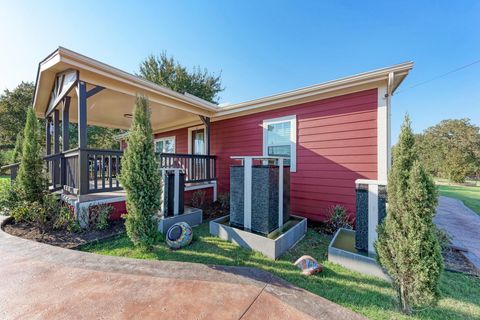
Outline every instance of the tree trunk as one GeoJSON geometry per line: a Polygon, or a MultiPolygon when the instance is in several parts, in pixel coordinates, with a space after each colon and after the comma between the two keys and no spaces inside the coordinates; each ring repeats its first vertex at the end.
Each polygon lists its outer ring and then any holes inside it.
{"type": "Polygon", "coordinates": [[[406,288],[401,284],[400,287],[400,302],[402,310],[403,313],[409,315],[413,312],[412,311],[410,304],[408,300],[408,293],[406,288]]]}

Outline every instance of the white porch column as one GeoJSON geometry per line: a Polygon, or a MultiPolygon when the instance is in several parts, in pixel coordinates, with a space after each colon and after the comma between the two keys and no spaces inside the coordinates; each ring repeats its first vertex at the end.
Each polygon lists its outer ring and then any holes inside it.
{"type": "Polygon", "coordinates": [[[390,96],[388,95],[387,86],[378,87],[377,125],[377,180],[387,180],[387,175],[391,160],[390,127],[390,96]]]}
{"type": "Polygon", "coordinates": [[[176,169],[175,171],[174,169],[174,216],[177,216],[179,213],[179,173],[180,169],[176,169]]]}
{"type": "Polygon", "coordinates": [[[251,212],[252,198],[252,165],[253,159],[250,157],[246,157],[243,159],[244,165],[244,229],[251,230],[251,218],[252,210],[251,212]]]}
{"type": "Polygon", "coordinates": [[[280,229],[283,225],[283,191],[284,183],[283,185],[284,175],[284,161],[283,157],[278,159],[279,173],[279,193],[278,206],[279,204],[278,213],[278,226],[280,229]]]}

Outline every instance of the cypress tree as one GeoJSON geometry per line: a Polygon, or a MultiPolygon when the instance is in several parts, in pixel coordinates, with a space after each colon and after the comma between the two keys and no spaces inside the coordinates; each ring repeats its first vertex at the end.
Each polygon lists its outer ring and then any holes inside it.
{"type": "Polygon", "coordinates": [[[137,246],[149,248],[153,245],[157,236],[157,223],[156,214],[160,206],[160,195],[161,189],[159,168],[155,158],[153,136],[150,119],[150,112],[149,103],[146,97],[137,97],[133,115],[132,122],[127,141],[128,146],[125,151],[122,161],[122,171],[120,179],[122,185],[126,192],[127,214],[125,223],[127,234],[133,243],[137,246]]]}
{"type": "Polygon", "coordinates": [[[435,231],[433,220],[437,203],[437,192],[433,181],[419,161],[414,145],[414,137],[408,116],[406,116],[401,131],[398,144],[394,149],[392,169],[389,174],[388,183],[388,205],[386,218],[378,228],[378,240],[375,245],[378,261],[388,272],[391,277],[398,296],[402,312],[410,314],[415,306],[425,306],[435,304],[440,294],[438,286],[440,276],[443,269],[443,261],[440,247],[435,231]]]}
{"type": "Polygon", "coordinates": [[[15,163],[20,162],[22,154],[23,142],[23,133],[21,130],[17,135],[14,149],[12,162],[15,163]]]}
{"type": "Polygon", "coordinates": [[[40,138],[39,123],[34,112],[33,108],[28,108],[27,117],[23,136],[22,151],[21,159],[16,183],[21,197],[25,200],[31,202],[37,201],[42,204],[46,186],[46,182],[44,174],[44,162],[42,156],[42,148],[40,142],[40,138]]]}

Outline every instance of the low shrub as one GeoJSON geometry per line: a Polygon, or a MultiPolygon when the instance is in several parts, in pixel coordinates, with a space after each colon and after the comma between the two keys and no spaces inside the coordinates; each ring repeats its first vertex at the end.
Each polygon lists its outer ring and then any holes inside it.
{"type": "Polygon", "coordinates": [[[6,215],[10,215],[12,210],[17,206],[20,201],[20,199],[17,191],[15,185],[10,183],[10,181],[0,180],[0,214],[6,215]]]}
{"type": "Polygon", "coordinates": [[[27,222],[39,228],[43,234],[48,227],[49,215],[50,214],[47,207],[43,204],[37,201],[29,202],[23,201],[12,210],[11,215],[14,218],[15,222],[27,222]]]}
{"type": "Polygon", "coordinates": [[[36,203],[20,202],[22,203],[18,203],[15,207],[11,208],[10,214],[13,219],[18,223],[19,222],[30,222],[32,219],[31,208],[29,207],[36,205],[36,203]]]}
{"type": "Polygon", "coordinates": [[[443,230],[437,227],[435,227],[435,233],[441,248],[442,252],[443,252],[447,251],[450,247],[450,240],[451,240],[448,234],[443,230]]]}
{"type": "Polygon", "coordinates": [[[11,215],[16,222],[27,222],[39,228],[43,234],[47,229],[65,230],[72,232],[77,232],[81,231],[80,225],[68,207],[62,205],[60,200],[53,194],[45,193],[42,198],[42,202],[36,201],[31,202],[23,200],[18,202],[10,208],[11,215]]]}
{"type": "Polygon", "coordinates": [[[219,203],[221,207],[221,209],[228,210],[230,207],[230,194],[227,192],[223,193],[220,193],[218,196],[217,200],[219,203]]]}
{"type": "Polygon", "coordinates": [[[203,207],[205,202],[206,192],[203,190],[197,190],[192,194],[191,205],[192,207],[197,208],[201,208],[203,207]]]}
{"type": "Polygon", "coordinates": [[[336,205],[329,208],[328,213],[328,218],[326,222],[327,228],[330,233],[334,233],[340,228],[353,229],[354,219],[350,217],[347,211],[342,205],[336,205]]]}
{"type": "Polygon", "coordinates": [[[109,219],[110,215],[113,210],[113,207],[109,205],[105,204],[101,204],[99,205],[90,206],[88,210],[89,210],[89,225],[88,223],[89,228],[93,228],[97,230],[103,230],[109,227],[109,219]]]}
{"type": "Polygon", "coordinates": [[[62,206],[53,224],[53,228],[57,230],[66,230],[69,232],[77,233],[82,231],[82,229],[78,221],[75,217],[73,212],[67,207],[66,206],[62,206]]]}

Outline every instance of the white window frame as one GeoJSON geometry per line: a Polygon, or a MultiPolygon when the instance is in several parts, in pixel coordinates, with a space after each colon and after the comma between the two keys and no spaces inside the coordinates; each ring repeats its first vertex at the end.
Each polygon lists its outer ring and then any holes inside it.
{"type": "Polygon", "coordinates": [[[168,140],[173,140],[174,152],[175,154],[176,152],[176,137],[174,136],[170,136],[168,137],[161,137],[154,139],[154,148],[156,148],[156,143],[159,141],[163,141],[165,146],[165,141],[168,140]]]}
{"type": "Polygon", "coordinates": [[[290,155],[291,153],[290,162],[290,172],[296,172],[296,157],[297,135],[297,126],[296,115],[292,115],[288,116],[270,119],[263,120],[263,156],[268,156],[267,139],[268,129],[268,125],[279,123],[287,122],[291,122],[291,127],[290,146],[291,150],[290,155]]]}
{"type": "Polygon", "coordinates": [[[206,136],[206,126],[204,125],[198,125],[200,126],[190,127],[188,129],[188,152],[189,154],[193,154],[192,139],[192,132],[198,130],[203,129],[204,131],[205,154],[206,154],[206,150],[208,150],[208,140],[206,136]]]}

